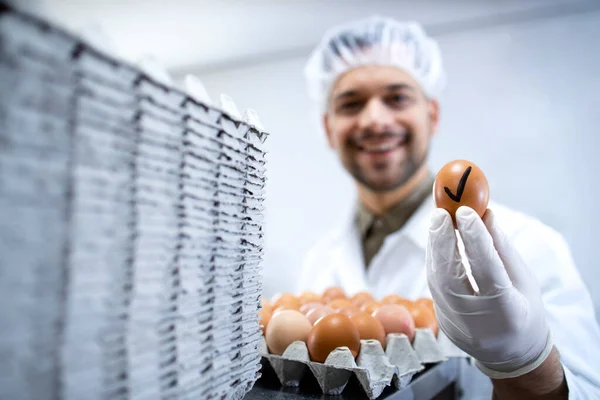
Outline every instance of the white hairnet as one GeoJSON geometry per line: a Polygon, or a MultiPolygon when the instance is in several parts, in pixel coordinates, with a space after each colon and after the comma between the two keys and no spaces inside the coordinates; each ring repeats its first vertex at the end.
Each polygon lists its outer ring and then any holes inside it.
{"type": "Polygon", "coordinates": [[[325,110],[332,86],[340,75],[349,70],[366,65],[375,65],[394,66],[406,71],[420,84],[425,94],[431,98],[439,97],[445,83],[445,75],[443,69],[441,53],[436,41],[426,35],[420,24],[413,22],[399,22],[392,19],[375,16],[369,18],[351,22],[329,29],[309,59],[304,70],[310,96],[318,102],[321,108],[325,110]]]}

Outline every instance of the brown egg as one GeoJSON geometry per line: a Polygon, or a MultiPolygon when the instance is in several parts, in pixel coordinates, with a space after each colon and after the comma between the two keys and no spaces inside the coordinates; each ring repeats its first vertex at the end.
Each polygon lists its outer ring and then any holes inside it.
{"type": "Polygon", "coordinates": [[[414,302],[408,299],[402,297],[398,295],[391,295],[384,297],[382,300],[382,304],[395,304],[404,306],[409,312],[411,311],[414,306],[414,302]]]}
{"type": "Polygon", "coordinates": [[[306,341],[312,326],[306,317],[298,311],[292,310],[284,310],[273,315],[266,328],[265,337],[269,351],[273,354],[282,355],[288,346],[295,341],[306,341]]]}
{"type": "Polygon", "coordinates": [[[402,333],[406,334],[411,342],[412,342],[415,332],[415,324],[412,316],[408,310],[403,306],[396,304],[388,304],[382,306],[373,313],[372,315],[380,321],[384,328],[386,335],[392,333],[402,333]]]}
{"type": "Polygon", "coordinates": [[[259,324],[262,325],[262,329],[263,335],[264,335],[269,322],[272,316],[272,312],[267,309],[263,309],[258,312],[258,314],[260,318],[259,324]]]}
{"type": "Polygon", "coordinates": [[[427,306],[434,315],[435,315],[434,303],[432,299],[428,298],[420,298],[415,301],[416,304],[421,304],[427,306]]]}
{"type": "Polygon", "coordinates": [[[437,336],[438,330],[438,324],[434,314],[430,310],[426,304],[415,303],[411,310],[409,310],[413,318],[415,324],[415,328],[428,328],[432,330],[435,336],[437,336]]]}
{"type": "Polygon", "coordinates": [[[333,300],[338,299],[345,299],[346,295],[344,291],[339,287],[330,287],[325,290],[322,295],[322,300],[326,303],[328,303],[333,300]]]}
{"type": "Polygon", "coordinates": [[[351,317],[356,314],[362,312],[359,308],[353,305],[350,305],[334,310],[338,313],[351,317]]]}
{"type": "Polygon", "coordinates": [[[456,160],[447,164],[441,168],[436,177],[433,190],[435,202],[437,207],[446,209],[451,216],[456,227],[455,214],[456,210],[461,206],[467,206],[473,209],[482,218],[488,206],[489,198],[489,188],[487,180],[481,169],[471,162],[464,160],[456,160]]]}
{"type": "Polygon", "coordinates": [[[404,307],[410,312],[415,307],[415,303],[413,301],[406,299],[400,299],[396,304],[404,307]]]}
{"type": "Polygon", "coordinates": [[[313,309],[306,314],[306,316],[310,323],[313,325],[321,318],[328,315],[332,314],[335,312],[333,309],[328,306],[321,306],[323,307],[313,309]]]}
{"type": "Polygon", "coordinates": [[[357,357],[360,347],[360,335],[358,329],[350,319],[344,315],[338,314],[331,314],[320,319],[312,328],[307,339],[307,345],[311,360],[323,363],[331,352],[337,348],[344,346],[349,348],[354,357],[357,357]]]}
{"type": "Polygon", "coordinates": [[[272,313],[273,309],[273,304],[270,300],[263,298],[261,301],[262,309],[268,310],[268,311],[272,313]]]}
{"type": "Polygon", "coordinates": [[[376,318],[369,314],[365,312],[360,312],[351,316],[350,318],[357,328],[359,332],[360,338],[361,340],[365,340],[369,339],[378,340],[381,344],[385,350],[385,342],[386,336],[385,331],[381,323],[376,318]]]}
{"type": "Polygon", "coordinates": [[[299,297],[301,304],[304,304],[318,302],[322,302],[321,296],[316,293],[308,291],[302,293],[299,297]]]}
{"type": "Polygon", "coordinates": [[[299,311],[301,307],[299,304],[292,302],[288,302],[290,303],[284,303],[273,310],[273,314],[275,314],[281,311],[286,310],[294,310],[299,311]]]}
{"type": "Polygon", "coordinates": [[[403,298],[398,295],[394,294],[390,294],[392,295],[388,295],[382,298],[380,302],[382,304],[396,304],[397,302],[403,298]]]}
{"type": "Polygon", "coordinates": [[[293,305],[297,306],[296,310],[300,308],[301,304],[300,300],[295,296],[289,293],[285,293],[275,298],[273,304],[273,308],[276,309],[281,306],[285,304],[286,305],[293,305]]]}
{"type": "Polygon", "coordinates": [[[352,296],[350,300],[356,306],[360,308],[367,303],[369,303],[375,301],[375,300],[371,294],[367,292],[359,292],[352,296]]]}
{"type": "Polygon", "coordinates": [[[411,305],[412,301],[401,296],[394,294],[390,294],[392,295],[385,296],[381,301],[382,304],[392,304],[411,305]]]}
{"type": "Polygon", "coordinates": [[[305,315],[310,311],[313,309],[318,308],[320,308],[324,306],[322,303],[318,302],[309,302],[311,303],[306,303],[301,306],[299,310],[301,312],[305,315]]]}
{"type": "Polygon", "coordinates": [[[370,303],[366,303],[361,309],[361,310],[370,314],[371,314],[383,305],[382,303],[376,302],[372,302],[370,303]]]}
{"type": "Polygon", "coordinates": [[[329,302],[327,305],[333,309],[336,310],[353,305],[351,301],[347,299],[343,299],[339,298],[341,299],[336,299],[329,302]]]}

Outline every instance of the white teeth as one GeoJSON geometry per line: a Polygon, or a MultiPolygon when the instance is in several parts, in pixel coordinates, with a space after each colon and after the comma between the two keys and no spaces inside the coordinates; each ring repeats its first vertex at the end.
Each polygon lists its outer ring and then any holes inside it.
{"type": "Polygon", "coordinates": [[[360,150],[370,152],[384,152],[392,150],[404,144],[404,139],[396,141],[388,142],[380,144],[374,144],[364,143],[359,145],[360,150]]]}
{"type": "Polygon", "coordinates": [[[395,145],[389,144],[385,145],[375,146],[364,146],[363,149],[370,152],[384,152],[390,150],[395,147],[395,145]]]}

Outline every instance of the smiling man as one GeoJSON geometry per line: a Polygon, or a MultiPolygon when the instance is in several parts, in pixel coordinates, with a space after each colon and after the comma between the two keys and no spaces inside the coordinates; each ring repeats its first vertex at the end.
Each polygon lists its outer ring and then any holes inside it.
{"type": "Polygon", "coordinates": [[[439,126],[440,108],[438,99],[445,80],[438,45],[416,24],[375,17],[350,23],[329,31],[313,53],[306,67],[306,75],[311,94],[323,111],[323,123],[329,145],[337,154],[343,166],[354,179],[358,198],[356,210],[347,223],[326,237],[308,253],[298,289],[321,291],[330,286],[340,286],[349,294],[366,290],[379,297],[394,293],[410,299],[432,296],[440,328],[452,342],[475,359],[479,370],[489,378],[487,386],[479,387],[481,393],[465,392],[468,399],[495,395],[498,399],[531,398],[600,398],[600,331],[595,320],[591,299],[574,265],[567,245],[558,233],[534,219],[492,202],[482,220],[472,209],[461,207],[456,214],[457,228],[465,250],[461,253],[451,218],[445,210],[435,208],[432,199],[433,176],[427,166],[429,148],[439,126]],[[465,272],[468,262],[479,290],[474,290],[465,272]]]}

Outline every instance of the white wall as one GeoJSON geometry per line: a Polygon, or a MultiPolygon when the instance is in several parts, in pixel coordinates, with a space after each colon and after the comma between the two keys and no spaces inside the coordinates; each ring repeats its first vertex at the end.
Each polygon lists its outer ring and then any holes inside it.
{"type": "MultiPolygon", "coordinates": [[[[431,165],[434,172],[450,159],[467,158],[479,164],[489,178],[492,199],[538,217],[564,234],[571,247],[577,264],[600,310],[600,272],[597,268],[596,239],[600,221],[596,199],[600,198],[596,175],[600,170],[599,143],[600,112],[596,111],[600,80],[597,75],[600,70],[600,12],[518,23],[439,37],[446,64],[449,84],[442,100],[442,126],[431,155],[431,165]]],[[[267,240],[264,287],[266,296],[293,288],[303,254],[328,228],[346,216],[355,199],[352,185],[325,144],[305,91],[302,71],[305,55],[283,61],[237,68],[201,76],[213,97],[223,92],[232,96],[240,108],[255,108],[271,136],[268,141],[267,240]]]]}

